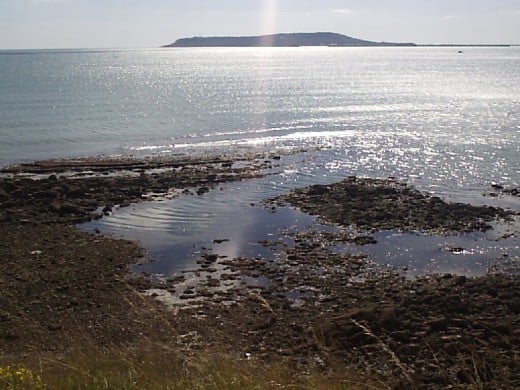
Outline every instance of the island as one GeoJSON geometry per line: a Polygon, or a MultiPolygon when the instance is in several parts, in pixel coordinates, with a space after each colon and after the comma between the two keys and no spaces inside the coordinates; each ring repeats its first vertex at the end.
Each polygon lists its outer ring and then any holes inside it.
{"type": "Polygon", "coordinates": [[[414,43],[377,42],[359,39],[337,33],[327,32],[317,32],[313,33],[285,33],[255,36],[241,36],[235,37],[231,36],[217,37],[201,37],[181,38],[170,44],[161,47],[287,47],[310,46],[350,47],[355,46],[418,46],[414,43]]]}

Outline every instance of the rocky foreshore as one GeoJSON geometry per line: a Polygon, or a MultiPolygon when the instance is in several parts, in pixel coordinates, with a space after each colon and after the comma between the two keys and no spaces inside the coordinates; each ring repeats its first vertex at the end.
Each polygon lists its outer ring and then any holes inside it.
{"type": "Polygon", "coordinates": [[[310,187],[299,189],[276,199],[277,203],[288,203],[309,213],[318,215],[330,222],[345,225],[353,225],[355,228],[370,232],[385,230],[408,231],[415,231],[441,234],[479,231],[485,231],[491,229],[490,222],[499,219],[510,219],[513,213],[499,208],[488,206],[476,206],[460,203],[449,203],[436,196],[423,193],[402,183],[397,182],[393,179],[365,179],[352,176],[344,181],[330,185],[314,185],[310,187]]]}
{"type": "Polygon", "coordinates": [[[249,156],[241,167],[233,167],[234,160],[226,158],[209,158],[158,160],[149,159],[145,160],[119,159],[104,160],[96,159],[62,160],[38,162],[4,168],[0,173],[9,176],[0,181],[0,201],[2,205],[0,212],[0,222],[10,222],[79,223],[102,217],[106,213],[111,212],[114,207],[125,207],[133,203],[160,197],[174,197],[179,190],[194,189],[199,195],[205,192],[211,187],[223,182],[256,177],[260,174],[260,170],[271,164],[263,160],[256,160],[249,156]]]}
{"type": "Polygon", "coordinates": [[[80,231],[74,224],[99,218],[117,208],[163,196],[173,196],[180,191],[192,188],[201,193],[221,182],[256,177],[267,163],[263,160],[247,159],[238,167],[233,167],[233,160],[223,158],[199,159],[177,160],[106,160],[96,159],[51,161],[6,168],[0,181],[0,352],[0,358],[16,352],[22,354],[33,351],[62,350],[82,342],[105,345],[135,341],[144,337],[170,339],[170,331],[162,331],[169,314],[157,315],[158,306],[150,311],[151,305],[133,287],[134,280],[127,267],[143,259],[143,250],[134,242],[112,239],[80,231]]]}
{"type": "MultiPolygon", "coordinates": [[[[44,351],[64,351],[81,342],[99,346],[134,343],[142,339],[157,340],[190,355],[207,348],[229,353],[240,359],[282,360],[302,372],[311,368],[329,370],[340,365],[374,373],[390,387],[413,388],[479,387],[484,388],[515,388],[520,386],[520,285],[517,274],[492,274],[477,278],[445,274],[409,279],[395,270],[373,264],[367,256],[338,252],[334,246],[340,238],[324,232],[292,232],[293,246],[277,241],[260,243],[277,249],[275,259],[222,258],[218,253],[218,244],[212,253],[205,253],[192,273],[200,276],[197,286],[185,287],[183,274],[158,282],[129,274],[128,265],[138,262],[144,254],[137,244],[78,231],[72,224],[99,217],[120,207],[159,196],[172,196],[186,189],[202,195],[210,187],[229,180],[245,180],[262,174],[262,169],[276,162],[262,158],[234,164],[232,159],[176,161],[140,166],[140,162],[59,162],[11,168],[0,182],[0,360],[8,361],[44,351]],[[167,294],[182,297],[168,303],[167,294]],[[38,175],[28,179],[23,171],[38,175]]],[[[394,181],[352,178],[327,186],[310,186],[269,201],[270,208],[285,203],[320,216],[323,220],[351,227],[356,239],[384,229],[446,233],[489,229],[491,221],[511,219],[514,213],[497,208],[449,203],[394,181]]]]}
{"type": "MultiPolygon", "coordinates": [[[[281,242],[262,242],[268,246],[278,248],[278,255],[274,261],[259,259],[220,259],[217,251],[197,272],[207,275],[197,287],[185,290],[181,279],[166,280],[159,288],[170,293],[180,292],[184,304],[169,300],[156,289],[153,296],[181,308],[177,326],[182,333],[190,336],[186,349],[206,344],[222,344],[244,356],[270,360],[283,358],[300,367],[319,366],[326,369],[339,361],[363,370],[370,370],[387,378],[394,386],[406,388],[484,385],[488,388],[514,387],[520,384],[518,373],[520,330],[520,284],[517,275],[493,274],[477,278],[445,274],[409,279],[394,269],[375,265],[366,256],[337,252],[334,248],[338,241],[353,239],[314,231],[292,233],[295,244],[293,248],[281,242]],[[225,267],[222,273],[217,266],[225,267]]],[[[365,232],[391,228],[404,231],[447,232],[489,229],[491,220],[511,218],[514,213],[497,208],[448,203],[391,180],[351,178],[342,182],[327,186],[313,186],[297,190],[269,202],[275,205],[289,203],[332,222],[350,226],[365,232]]]]}

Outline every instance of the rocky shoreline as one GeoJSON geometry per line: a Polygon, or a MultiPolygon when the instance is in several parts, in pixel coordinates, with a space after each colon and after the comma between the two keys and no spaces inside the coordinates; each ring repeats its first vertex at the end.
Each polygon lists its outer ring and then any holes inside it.
{"type": "MultiPolygon", "coordinates": [[[[282,358],[303,369],[310,366],[330,367],[331,362],[340,361],[363,370],[370,370],[385,377],[398,387],[419,387],[474,386],[485,383],[487,388],[515,387],[520,381],[517,368],[519,363],[520,285],[517,275],[499,274],[476,278],[446,274],[410,279],[393,269],[372,264],[366,256],[337,252],[334,248],[338,241],[355,240],[360,237],[354,228],[352,236],[340,236],[324,232],[297,232],[293,234],[295,246],[290,247],[280,242],[265,242],[261,244],[279,248],[278,257],[272,262],[261,259],[219,259],[218,251],[199,262],[205,266],[193,272],[209,275],[196,287],[181,291],[184,303],[168,299],[166,292],[174,293],[185,288],[180,280],[166,280],[162,286],[154,286],[153,295],[162,301],[180,307],[178,329],[190,336],[190,346],[211,343],[228,346],[234,352],[240,351],[245,356],[269,360],[282,358]]],[[[515,214],[498,208],[451,204],[390,180],[349,178],[345,181],[328,186],[313,186],[297,190],[268,202],[273,206],[289,203],[335,223],[356,226],[361,232],[388,228],[429,232],[446,232],[490,229],[489,222],[498,218],[508,220],[515,214]]]]}
{"type": "Polygon", "coordinates": [[[294,247],[277,241],[260,243],[278,251],[274,260],[219,257],[218,248],[203,255],[192,273],[204,275],[196,286],[185,287],[182,274],[157,283],[129,273],[127,266],[141,260],[143,253],[136,243],[78,231],[72,224],[98,218],[116,208],[160,196],[172,196],[187,189],[203,195],[207,188],[229,180],[244,180],[264,174],[264,169],[279,162],[274,157],[245,159],[239,164],[229,158],[158,161],[91,160],[47,162],[6,169],[0,182],[0,291],[0,360],[20,359],[24,354],[46,351],[66,351],[78,341],[101,346],[134,343],[145,338],[170,344],[187,355],[209,347],[245,359],[281,360],[301,371],[314,367],[329,371],[337,363],[377,374],[390,386],[406,388],[464,387],[513,388],[520,386],[520,286],[518,274],[492,274],[477,278],[449,275],[433,275],[411,279],[390,268],[375,265],[365,256],[339,252],[333,248],[340,240],[369,240],[372,232],[384,229],[438,233],[489,230],[491,221],[512,219],[515,213],[498,208],[451,204],[392,180],[349,178],[339,184],[306,187],[267,202],[271,208],[285,203],[317,215],[329,222],[352,227],[353,236],[341,237],[320,232],[297,232],[292,235],[294,247]],[[167,298],[172,292],[183,298],[172,303],[167,298]],[[37,176],[37,180],[25,176],[26,172],[37,176]]]}
{"type": "Polygon", "coordinates": [[[171,332],[165,331],[164,320],[169,324],[168,313],[156,314],[162,309],[158,304],[150,311],[150,302],[137,293],[128,266],[142,260],[144,252],[135,242],[113,239],[81,231],[72,225],[101,217],[116,208],[152,199],[156,196],[175,196],[176,192],[197,187],[199,194],[224,181],[240,180],[258,176],[266,160],[245,159],[238,167],[234,167],[234,161],[223,158],[185,160],[97,160],[51,161],[6,168],[2,172],[6,177],[0,179],[0,292],[0,357],[31,351],[64,350],[81,340],[94,345],[106,345],[130,342],[144,338],[171,339],[171,332]]]}
{"type": "Polygon", "coordinates": [[[342,182],[329,185],[314,185],[310,187],[296,190],[275,200],[278,203],[287,203],[308,213],[316,214],[330,222],[345,225],[352,225],[357,229],[370,232],[374,232],[382,230],[415,231],[442,234],[481,231],[485,231],[491,229],[489,222],[499,219],[510,219],[513,214],[502,209],[489,206],[476,206],[460,203],[449,203],[436,196],[425,194],[393,179],[384,180],[380,179],[362,179],[353,176],[342,182]]]}

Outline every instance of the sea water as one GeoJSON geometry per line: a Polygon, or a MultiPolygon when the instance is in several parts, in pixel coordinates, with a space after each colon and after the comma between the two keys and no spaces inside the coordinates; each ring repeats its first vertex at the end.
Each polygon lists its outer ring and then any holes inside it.
{"type": "Polygon", "coordinates": [[[137,50],[0,51],[0,164],[68,156],[108,154],[166,154],[208,150],[297,148],[326,147],[337,152],[329,168],[376,171],[381,170],[401,176],[426,176],[433,182],[452,181],[456,187],[495,181],[518,185],[520,180],[520,48],[465,48],[462,54],[455,48],[303,48],[213,48],[137,50]]]}
{"type": "MultiPolygon", "coordinates": [[[[504,197],[497,199],[482,196],[494,182],[511,188],[520,186],[520,47],[484,48],[445,48],[302,48],[189,48],[132,50],[0,51],[0,165],[51,158],[104,155],[157,156],[274,151],[309,150],[282,162],[286,165],[272,182],[252,182],[258,196],[244,196],[244,202],[278,194],[295,187],[320,182],[333,182],[349,175],[376,177],[393,176],[451,200],[500,205],[519,210],[518,198],[504,197]]],[[[174,208],[193,224],[198,215],[208,215],[211,220],[232,202],[217,202],[208,195],[197,208],[192,200],[176,200],[158,219],[153,208],[141,211],[132,219],[132,212],[122,212],[105,222],[115,227],[107,229],[131,237],[132,225],[137,232],[143,223],[154,227],[150,240],[157,241],[160,231],[179,237],[163,226],[164,219],[175,227],[174,208]]],[[[253,219],[259,222],[261,212],[255,211],[253,219]]],[[[239,189],[234,194],[248,193],[239,189]]]]}

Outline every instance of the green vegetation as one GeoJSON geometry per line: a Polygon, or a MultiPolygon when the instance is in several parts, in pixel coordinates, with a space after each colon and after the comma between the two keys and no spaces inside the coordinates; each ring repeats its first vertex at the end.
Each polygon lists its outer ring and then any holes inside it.
{"type": "Polygon", "coordinates": [[[10,366],[0,367],[0,388],[9,390],[20,389],[43,389],[45,388],[39,375],[32,373],[34,372],[21,365],[19,366],[10,366]]]}

